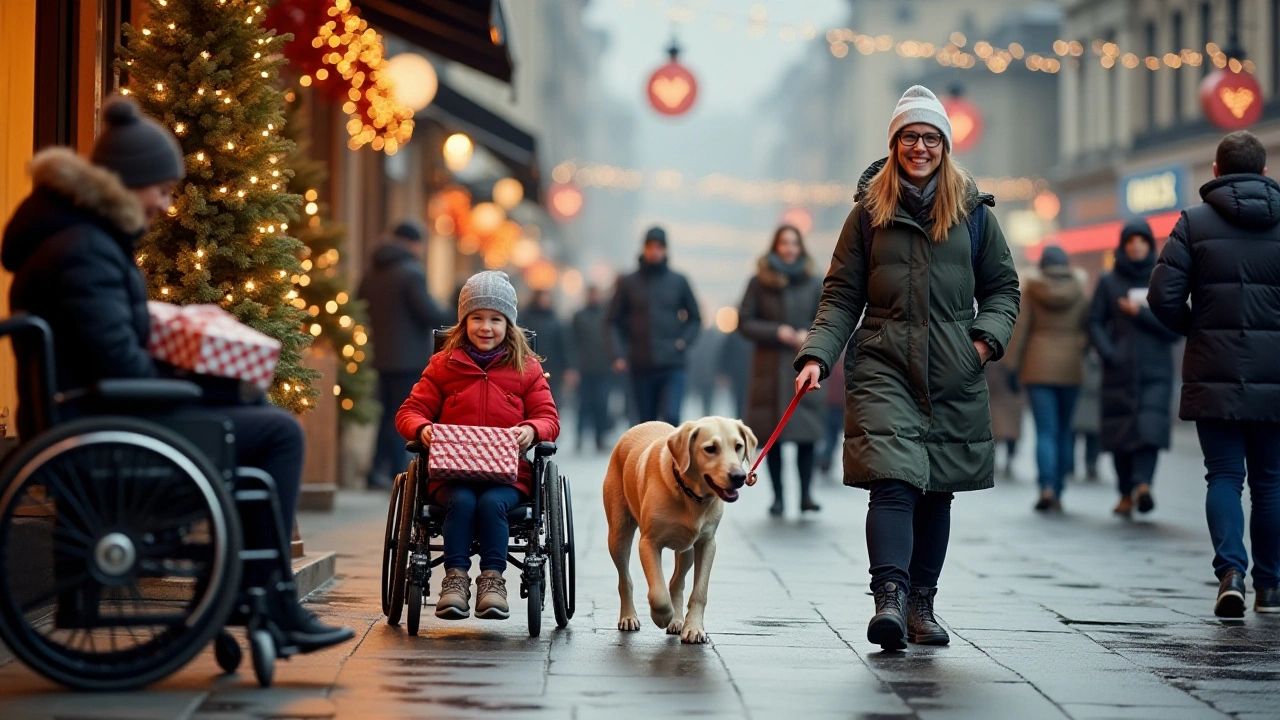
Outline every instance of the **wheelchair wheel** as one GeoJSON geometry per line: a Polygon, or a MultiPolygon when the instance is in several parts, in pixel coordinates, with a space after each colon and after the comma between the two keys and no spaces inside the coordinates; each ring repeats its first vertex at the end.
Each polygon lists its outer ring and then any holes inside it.
{"type": "Polygon", "coordinates": [[[220,668],[227,674],[235,673],[243,659],[243,653],[234,636],[225,630],[221,630],[217,634],[214,641],[215,657],[220,668]]]}
{"type": "Polygon", "coordinates": [[[398,625],[403,611],[407,582],[408,561],[417,508],[417,465],[419,461],[414,459],[402,485],[400,515],[397,528],[396,544],[391,574],[391,590],[387,616],[389,625],[398,625]]]}
{"type": "Polygon", "coordinates": [[[133,418],[101,416],[71,421],[29,441],[0,468],[0,639],[29,667],[56,682],[85,690],[114,691],[144,686],[169,675],[189,662],[223,627],[239,592],[241,535],[238,517],[217,468],[187,440],[160,425],[133,418]]]}
{"type": "Polygon", "coordinates": [[[547,550],[550,562],[550,586],[554,613],[557,627],[564,628],[568,623],[568,613],[565,556],[565,523],[562,482],[555,462],[547,462],[544,466],[542,485],[546,499],[547,550]]]}
{"type": "Polygon", "coordinates": [[[402,473],[396,476],[388,509],[387,523],[385,529],[381,580],[382,610],[385,615],[389,615],[389,611],[391,599],[391,587],[393,583],[393,566],[401,511],[400,507],[403,495],[406,474],[402,473]]]}
{"type": "Polygon", "coordinates": [[[565,527],[566,531],[564,555],[565,559],[567,597],[566,595],[567,615],[569,619],[573,619],[576,609],[576,549],[571,490],[568,477],[560,477],[563,490],[565,527]]]}
{"type": "Polygon", "coordinates": [[[527,596],[528,630],[530,637],[536,638],[540,635],[543,605],[543,583],[541,577],[528,582],[526,586],[527,596]]]}
{"type": "Polygon", "coordinates": [[[249,636],[250,651],[255,675],[261,687],[268,688],[273,684],[274,666],[276,659],[276,647],[271,635],[267,630],[258,629],[250,631],[249,636]]]}
{"type": "Polygon", "coordinates": [[[408,595],[407,598],[408,607],[407,616],[407,630],[409,635],[413,636],[417,636],[419,632],[421,611],[423,599],[423,590],[415,584],[409,583],[407,590],[408,595]]]}

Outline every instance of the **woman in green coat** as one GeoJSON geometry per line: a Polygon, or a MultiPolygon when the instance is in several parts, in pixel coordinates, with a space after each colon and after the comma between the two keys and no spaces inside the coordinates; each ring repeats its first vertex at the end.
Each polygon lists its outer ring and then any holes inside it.
{"type": "Polygon", "coordinates": [[[855,204],[837,243],[814,326],[796,359],[797,387],[818,386],[846,346],[845,484],[869,488],[871,493],[866,528],[876,612],[868,628],[868,640],[887,649],[903,649],[907,643],[946,644],[950,638],[934,617],[934,598],[948,543],[952,494],[994,486],[994,447],[984,364],[1002,357],[1018,314],[1020,293],[1011,254],[990,207],[995,204],[951,158],[951,127],[944,109],[930,90],[914,85],[899,101],[888,129],[890,155],[864,172],[855,204]]]}

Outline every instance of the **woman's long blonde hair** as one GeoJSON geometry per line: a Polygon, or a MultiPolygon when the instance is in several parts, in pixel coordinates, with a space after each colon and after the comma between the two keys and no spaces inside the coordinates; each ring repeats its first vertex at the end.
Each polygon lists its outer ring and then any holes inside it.
{"type": "MultiPolygon", "coordinates": [[[[495,363],[493,367],[507,367],[522,373],[529,359],[544,361],[533,350],[526,338],[525,331],[508,320],[505,336],[501,344],[505,352],[495,363]]],[[[467,318],[463,317],[458,324],[448,329],[441,352],[450,353],[465,346],[468,342],[466,327],[467,318]]]]}
{"type": "MultiPolygon", "coordinates": [[[[950,228],[962,222],[965,215],[964,201],[967,193],[969,180],[966,174],[952,158],[949,152],[944,149],[937,172],[938,182],[931,216],[933,223],[931,238],[935,243],[946,240],[950,228]]],[[[901,192],[899,174],[898,153],[895,144],[882,168],[869,182],[863,201],[870,216],[873,227],[879,228],[888,226],[892,220],[898,207],[901,192]]]]}

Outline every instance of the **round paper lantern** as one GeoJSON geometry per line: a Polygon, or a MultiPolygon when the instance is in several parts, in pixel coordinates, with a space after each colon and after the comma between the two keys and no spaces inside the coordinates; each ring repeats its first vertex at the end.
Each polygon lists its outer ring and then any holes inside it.
{"type": "Polygon", "coordinates": [[[1207,118],[1219,128],[1230,131],[1240,130],[1255,124],[1262,116],[1264,100],[1262,90],[1256,79],[1248,73],[1239,73],[1223,68],[1210,73],[1201,82],[1199,91],[1201,102],[1207,118]]]}
{"type": "Polygon", "coordinates": [[[498,180],[493,187],[492,195],[495,203],[507,210],[513,209],[522,201],[524,194],[523,185],[517,180],[509,177],[498,180]]]}
{"type": "Polygon", "coordinates": [[[697,98],[697,81],[693,74],[677,60],[678,50],[673,47],[669,52],[671,61],[659,68],[651,75],[647,84],[647,94],[650,103],[658,113],[670,116],[682,115],[690,110],[697,98]]]}
{"type": "Polygon", "coordinates": [[[569,183],[555,183],[548,189],[548,209],[553,218],[562,223],[571,221],[578,216],[584,203],[584,196],[582,192],[576,185],[569,183]]]}
{"type": "Polygon", "coordinates": [[[387,65],[387,71],[393,83],[393,91],[396,101],[416,112],[425,109],[434,98],[438,89],[438,76],[432,64],[425,57],[412,53],[402,53],[391,58],[387,65]]]}
{"type": "Polygon", "coordinates": [[[956,154],[964,153],[977,147],[982,138],[984,127],[983,116],[979,108],[975,104],[960,96],[950,96],[942,99],[942,105],[946,111],[952,127],[952,152],[956,154]]]}

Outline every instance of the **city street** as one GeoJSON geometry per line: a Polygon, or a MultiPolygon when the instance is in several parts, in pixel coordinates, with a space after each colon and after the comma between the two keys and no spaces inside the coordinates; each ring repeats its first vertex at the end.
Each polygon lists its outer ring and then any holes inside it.
{"type": "MultiPolygon", "coordinates": [[[[1105,458],[1103,483],[1070,485],[1063,517],[1036,517],[1029,444],[1022,449],[1016,482],[957,498],[950,555],[939,596],[939,614],[952,633],[952,646],[886,654],[866,642],[864,634],[872,603],[866,588],[867,561],[862,531],[867,493],[824,483],[819,515],[772,522],[766,515],[770,491],[763,482],[728,509],[720,534],[707,621],[712,644],[686,647],[648,623],[637,635],[617,632],[616,575],[607,553],[599,490],[605,458],[563,456],[563,469],[574,484],[579,568],[578,613],[567,630],[555,631],[548,601],[542,637],[530,640],[512,573],[512,620],[445,623],[426,616],[421,637],[387,625],[379,612],[377,574],[386,500],[381,494],[346,493],[336,514],[303,516],[309,547],[338,550],[338,580],[309,602],[324,619],[357,627],[357,642],[277,665],[275,688],[260,691],[249,673],[219,678],[211,650],[166,682],[142,692],[108,696],[64,692],[11,661],[0,668],[0,717],[11,720],[34,718],[533,718],[715,717],[896,718],[1145,718],[1172,720],[1276,718],[1280,699],[1280,617],[1247,616],[1241,624],[1217,621],[1211,613],[1214,581],[1202,511],[1202,471],[1193,433],[1179,427],[1174,451],[1164,456],[1156,486],[1157,509],[1149,519],[1123,523],[1108,514],[1114,499],[1105,458]]],[[[645,617],[643,579],[635,562],[638,602],[645,617]]]]}

